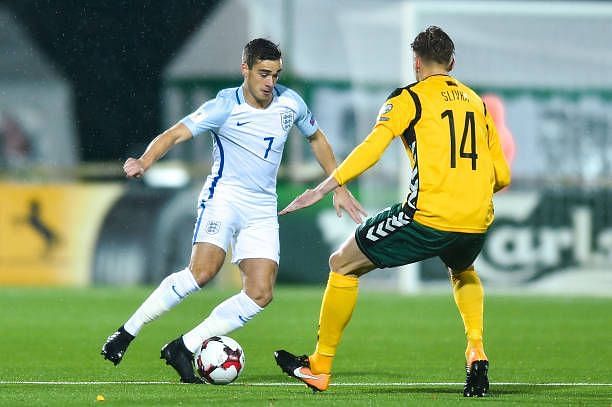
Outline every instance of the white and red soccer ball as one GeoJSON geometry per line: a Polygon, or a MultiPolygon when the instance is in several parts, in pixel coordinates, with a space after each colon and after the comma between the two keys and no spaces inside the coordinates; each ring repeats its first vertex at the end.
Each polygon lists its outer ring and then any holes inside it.
{"type": "Polygon", "coordinates": [[[245,364],[244,352],[240,344],[230,337],[224,336],[215,336],[205,340],[202,344],[199,350],[195,351],[194,358],[195,366],[199,375],[208,383],[218,385],[224,385],[233,382],[244,368],[245,364]]]}

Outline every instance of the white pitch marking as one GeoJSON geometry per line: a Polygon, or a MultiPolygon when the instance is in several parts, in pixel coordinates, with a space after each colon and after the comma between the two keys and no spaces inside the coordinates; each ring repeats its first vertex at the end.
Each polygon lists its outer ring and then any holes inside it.
{"type": "MultiPolygon", "coordinates": [[[[38,385],[165,385],[169,384],[174,385],[185,385],[181,383],[166,381],[0,381],[0,385],[17,385],[21,384],[38,385]]],[[[461,386],[465,383],[459,382],[387,382],[383,383],[367,382],[359,382],[355,383],[332,383],[331,386],[342,387],[370,386],[385,387],[403,387],[426,386],[461,386]]],[[[548,386],[552,387],[559,386],[612,386],[612,383],[541,383],[519,382],[492,382],[491,385],[514,386],[548,386]]],[[[242,386],[259,386],[264,387],[287,386],[303,386],[302,383],[271,382],[273,383],[236,383],[233,385],[242,386]]]]}

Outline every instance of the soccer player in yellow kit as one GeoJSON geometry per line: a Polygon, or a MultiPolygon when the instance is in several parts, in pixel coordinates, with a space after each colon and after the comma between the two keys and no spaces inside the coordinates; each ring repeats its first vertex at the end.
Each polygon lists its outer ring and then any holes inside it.
{"type": "Polygon", "coordinates": [[[455,301],[464,323],[467,340],[465,397],[484,396],[488,391],[488,361],[483,344],[483,288],[473,264],[483,246],[488,228],[493,220],[492,194],[510,184],[510,170],[504,157],[495,125],[480,97],[472,90],[448,74],[454,66],[454,43],[440,27],[431,26],[417,35],[412,45],[416,82],[393,92],[382,106],[373,130],[333,173],[313,190],[307,190],[279,213],[286,214],[314,204],[334,189],[351,181],[376,163],[396,136],[402,140],[411,163],[410,185],[406,201],[394,205],[367,219],[329,259],[331,270],[321,307],[316,351],[309,356],[296,356],[284,350],[275,351],[275,360],[285,373],[300,380],[317,392],[326,390],[330,382],[332,363],[344,329],[350,320],[357,298],[359,277],[374,269],[403,265],[438,256],[448,268],[455,301]]]}

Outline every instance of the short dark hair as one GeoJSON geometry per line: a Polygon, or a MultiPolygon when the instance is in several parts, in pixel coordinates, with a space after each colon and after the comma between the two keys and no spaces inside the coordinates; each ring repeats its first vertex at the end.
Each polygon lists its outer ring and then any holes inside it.
{"type": "Polygon", "coordinates": [[[414,52],[420,57],[426,60],[444,65],[450,66],[455,49],[452,39],[440,28],[436,26],[430,26],[418,34],[411,45],[414,52]]]}
{"type": "Polygon", "coordinates": [[[258,38],[252,40],[246,44],[243,51],[242,62],[247,64],[248,68],[251,69],[258,60],[277,60],[281,59],[281,52],[277,45],[266,39],[258,38]]]}

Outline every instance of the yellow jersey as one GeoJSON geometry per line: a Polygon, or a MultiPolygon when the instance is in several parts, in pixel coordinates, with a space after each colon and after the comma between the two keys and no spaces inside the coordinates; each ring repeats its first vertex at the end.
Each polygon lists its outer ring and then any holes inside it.
{"type": "Polygon", "coordinates": [[[492,119],[480,97],[471,89],[449,75],[433,75],[406,87],[395,90],[382,106],[373,130],[332,174],[339,184],[343,185],[363,172],[379,160],[386,148],[395,137],[401,137],[411,164],[409,192],[405,204],[405,209],[412,218],[421,224],[443,231],[471,233],[484,233],[493,221],[493,193],[510,184],[510,171],[503,154],[498,134],[492,119]]]}

